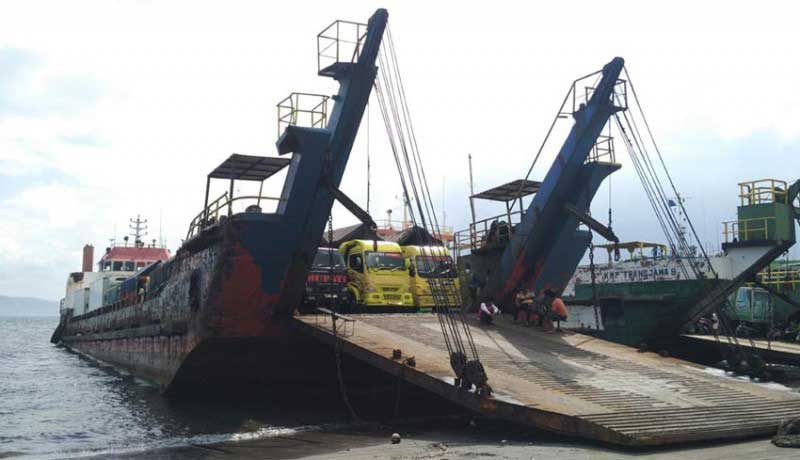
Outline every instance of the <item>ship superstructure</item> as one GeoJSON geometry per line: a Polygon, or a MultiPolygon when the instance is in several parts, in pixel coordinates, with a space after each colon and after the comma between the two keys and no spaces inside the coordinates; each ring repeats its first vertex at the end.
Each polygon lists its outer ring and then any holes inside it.
{"type": "Polygon", "coordinates": [[[134,239],[134,243],[128,247],[127,242],[122,246],[109,246],[98,262],[96,271],[94,267],[94,247],[88,243],[83,249],[83,265],[81,271],[71,273],[67,279],[65,295],[60,305],[61,314],[81,315],[96,310],[109,303],[109,293],[137,272],[153,264],[167,261],[170,257],[170,251],[165,247],[158,247],[155,242],[148,246],[138,237],[134,239]]]}

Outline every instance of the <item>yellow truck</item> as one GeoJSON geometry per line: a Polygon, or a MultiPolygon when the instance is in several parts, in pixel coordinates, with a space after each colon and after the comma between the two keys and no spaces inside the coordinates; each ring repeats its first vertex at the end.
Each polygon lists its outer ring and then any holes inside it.
{"type": "MultiPolygon", "coordinates": [[[[460,306],[460,284],[455,265],[448,249],[443,246],[403,246],[402,251],[406,264],[409,268],[408,272],[410,279],[411,290],[415,305],[420,308],[431,308],[436,306],[437,302],[431,291],[431,281],[435,284],[440,291],[436,295],[441,296],[448,295],[448,307],[460,306]]],[[[438,303],[442,303],[440,298],[438,303]]]]}
{"type": "Polygon", "coordinates": [[[346,262],[348,281],[348,290],[353,297],[357,307],[362,307],[366,310],[378,311],[383,310],[406,310],[413,311],[417,309],[410,288],[410,280],[408,267],[403,256],[401,247],[396,243],[392,242],[368,240],[351,240],[341,244],[339,250],[346,262]]]}

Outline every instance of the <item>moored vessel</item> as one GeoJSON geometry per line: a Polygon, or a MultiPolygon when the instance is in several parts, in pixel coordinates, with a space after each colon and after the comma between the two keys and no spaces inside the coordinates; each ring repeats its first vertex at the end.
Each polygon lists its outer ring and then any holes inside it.
{"type": "MultiPolygon", "coordinates": [[[[62,305],[61,320],[52,340],[80,353],[108,363],[153,382],[169,392],[212,384],[240,386],[249,383],[285,383],[294,385],[315,381],[317,375],[302,362],[307,342],[293,334],[289,319],[302,300],[307,273],[316,253],[335,196],[343,195],[338,189],[377,73],[376,59],[389,14],[381,8],[364,24],[337,20],[318,35],[318,75],[336,79],[340,87],[334,97],[294,92],[278,105],[278,157],[233,154],[207,175],[204,207],[191,222],[185,240],[174,256],[165,259],[162,251],[156,260],[134,260],[133,270],[103,270],[70,275],[76,284],[70,292],[98,296],[88,283],[104,278],[106,285],[96,287],[105,300],[82,305],[66,298],[62,305]],[[236,181],[263,182],[284,168],[288,168],[280,197],[234,195],[236,181]],[[209,196],[211,181],[227,181],[228,191],[215,199],[209,196]],[[271,205],[275,211],[265,212],[263,207],[271,205]]],[[[137,254],[151,248],[133,245],[137,254]]]]}
{"type": "MultiPolygon", "coordinates": [[[[669,251],[667,245],[637,241],[594,246],[606,255],[605,260],[579,267],[564,292],[569,304],[570,319],[565,326],[598,335],[608,340],[629,345],[660,344],[676,340],[681,329],[690,319],[690,312],[706,293],[734,282],[741,286],[796,242],[794,224],[796,211],[792,204],[796,197],[798,185],[788,187],[786,182],[773,178],[739,183],[740,204],[736,220],[722,223],[724,240],[720,251],[705,257],[696,249],[674,253],[669,251]],[[686,266],[692,266],[702,277],[686,276],[686,266]],[[745,272],[752,272],[749,277],[741,277],[745,272]]],[[[677,215],[685,222],[681,207],[677,215]]],[[[739,286],[730,286],[731,293],[739,286]]],[[[685,224],[680,227],[687,233],[685,224]]]]}

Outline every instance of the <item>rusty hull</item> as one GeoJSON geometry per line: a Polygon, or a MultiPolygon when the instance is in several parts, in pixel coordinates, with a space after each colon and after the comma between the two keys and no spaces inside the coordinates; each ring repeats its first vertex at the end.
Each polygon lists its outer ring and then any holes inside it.
{"type": "Polygon", "coordinates": [[[269,249],[259,236],[264,232],[263,222],[237,219],[235,215],[230,221],[207,230],[185,244],[174,258],[164,265],[164,280],[158,291],[148,292],[148,299],[138,304],[112,306],[71,318],[65,325],[61,343],[73,350],[121,368],[171,391],[185,384],[208,384],[218,380],[229,384],[238,379],[242,385],[250,381],[266,382],[272,379],[282,381],[294,379],[299,382],[313,378],[293,360],[274,350],[304,350],[309,344],[309,339],[294,335],[287,315],[277,314],[277,295],[269,295],[262,280],[267,270],[276,270],[268,254],[269,249]],[[275,368],[282,369],[280,373],[268,371],[275,368]]]}

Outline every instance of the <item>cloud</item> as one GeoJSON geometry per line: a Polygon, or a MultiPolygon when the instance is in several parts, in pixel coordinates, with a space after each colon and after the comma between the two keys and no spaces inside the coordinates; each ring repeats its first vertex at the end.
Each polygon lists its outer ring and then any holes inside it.
{"type": "MultiPolygon", "coordinates": [[[[160,220],[173,250],[202,204],[206,174],[232,152],[275,155],[275,104],[293,90],[329,94],[337,89],[334,81],[316,76],[316,34],[335,18],[364,20],[374,7],[386,4],[404,80],[437,211],[442,200],[442,180],[445,176],[447,223],[463,229],[469,218],[467,153],[473,153],[476,192],[523,176],[570,82],[620,54],[625,57],[648,115],[680,189],[690,196],[690,214],[704,208],[707,240],[716,240],[717,220],[735,212],[735,182],[756,175],[798,177],[797,140],[800,135],[800,92],[791,92],[800,64],[796,59],[795,14],[778,14],[773,7],[728,5],[722,22],[717,7],[687,2],[660,8],[629,1],[610,11],[603,3],[537,5],[499,1],[483,7],[443,2],[354,1],[305,3],[238,2],[224,6],[193,2],[121,2],[50,3],[44,16],[38,3],[11,1],[14,14],[0,16],[0,236],[0,293],[62,295],[64,276],[79,266],[81,246],[89,241],[103,247],[107,237],[122,237],[128,218],[139,213],[156,223],[160,220]]],[[[342,189],[362,205],[366,204],[366,134],[369,125],[372,184],[371,208],[378,219],[391,207],[396,218],[402,215],[399,183],[374,105],[358,136],[342,189]]],[[[629,165],[612,178],[615,226],[622,234],[660,240],[643,206],[623,199],[636,197],[638,185],[629,165]]],[[[334,216],[337,226],[356,221],[338,205],[334,216]]],[[[266,193],[278,195],[282,184],[278,176],[266,184],[266,193]]],[[[605,214],[599,197],[597,214],[605,214]]]]}
{"type": "Polygon", "coordinates": [[[19,48],[0,48],[0,69],[4,69],[0,74],[0,113],[12,111],[16,101],[18,91],[21,91],[24,86],[26,81],[32,76],[34,70],[38,64],[38,60],[34,54],[20,49],[19,48]]]}
{"type": "Polygon", "coordinates": [[[43,59],[34,53],[23,49],[11,48],[2,48],[0,52],[0,67],[5,75],[0,76],[0,116],[16,116],[39,117],[57,115],[73,115],[97,102],[101,95],[101,84],[90,75],[72,74],[52,74],[43,63],[43,59]]]}

